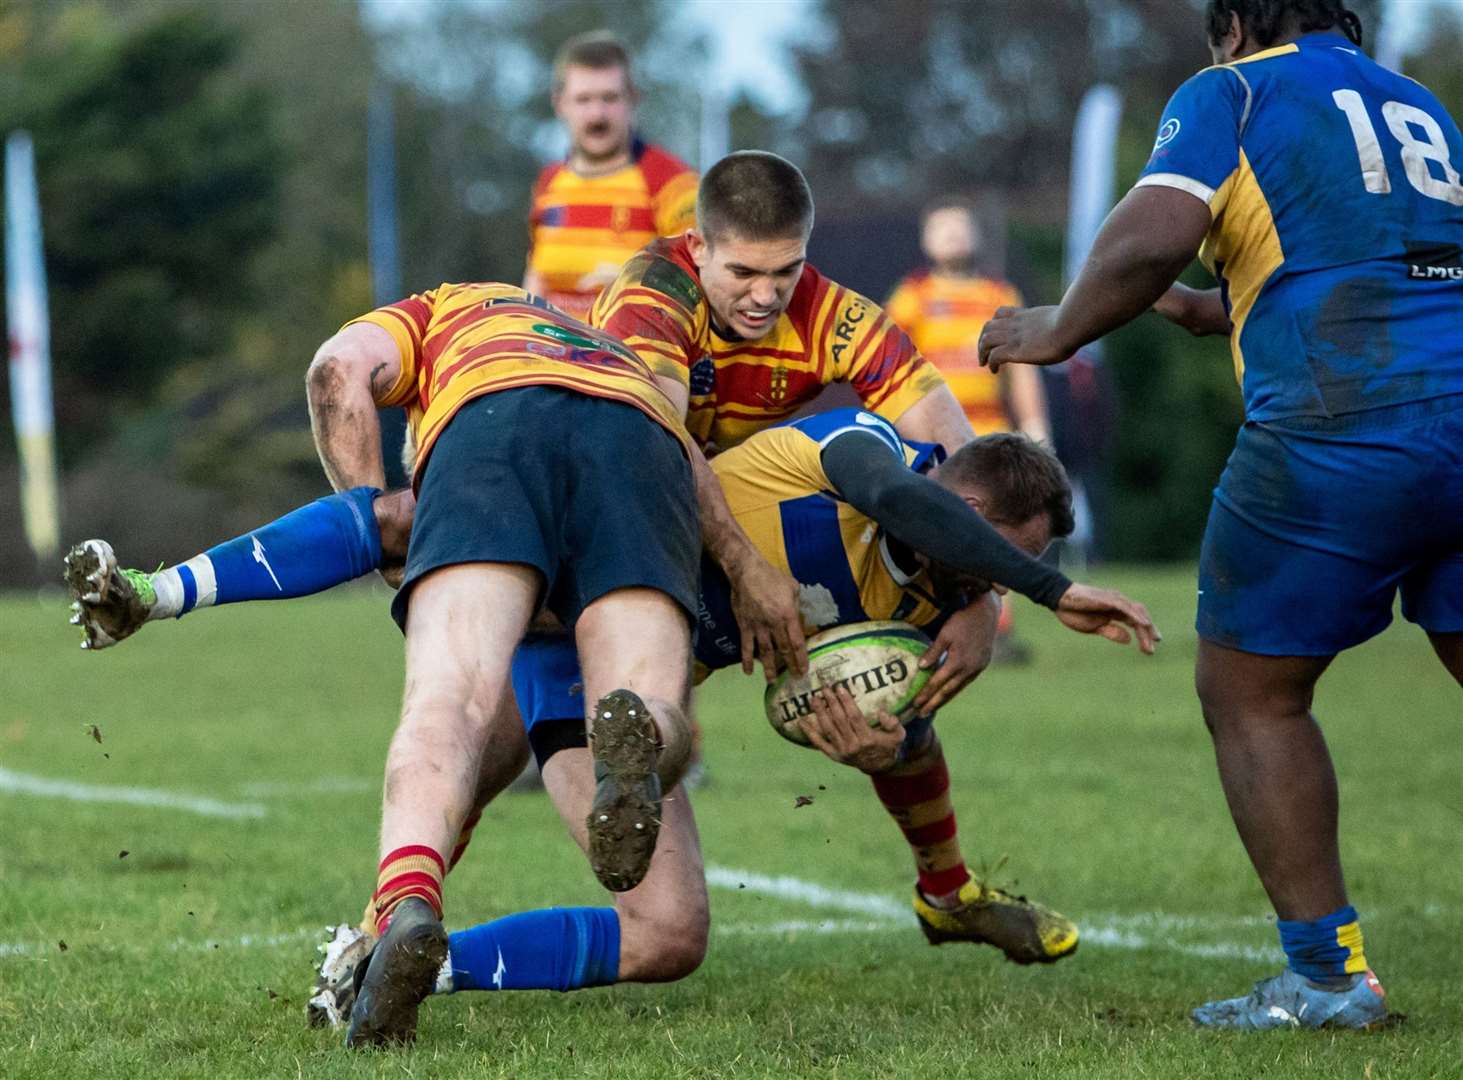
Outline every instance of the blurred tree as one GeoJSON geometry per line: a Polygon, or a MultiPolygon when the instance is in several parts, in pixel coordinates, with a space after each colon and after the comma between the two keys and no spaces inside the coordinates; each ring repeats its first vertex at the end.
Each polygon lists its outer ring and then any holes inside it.
{"type": "Polygon", "coordinates": [[[228,84],[223,76],[238,54],[238,36],[203,11],[167,10],[146,17],[114,17],[95,4],[60,9],[37,4],[11,9],[8,28],[22,36],[0,59],[4,92],[0,104],[0,128],[28,127],[35,136],[51,299],[52,341],[61,448],[68,461],[107,431],[120,406],[145,404],[163,379],[186,360],[218,354],[229,344],[232,327],[254,300],[247,271],[249,260],[270,240],[277,218],[280,153],[268,97],[259,89],[228,84]]]}

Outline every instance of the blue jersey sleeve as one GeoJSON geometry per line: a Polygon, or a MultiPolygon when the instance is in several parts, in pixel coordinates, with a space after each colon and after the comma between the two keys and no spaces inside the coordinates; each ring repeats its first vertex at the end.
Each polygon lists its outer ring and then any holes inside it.
{"type": "Polygon", "coordinates": [[[1152,185],[1174,187],[1197,196],[1217,214],[1216,196],[1227,180],[1237,171],[1240,161],[1240,142],[1251,96],[1248,83],[1237,70],[1227,67],[1211,67],[1192,77],[1177,90],[1166,107],[1150,158],[1136,186],[1152,185]]]}
{"type": "Polygon", "coordinates": [[[817,443],[820,450],[825,449],[832,440],[847,432],[865,432],[879,438],[902,463],[905,459],[905,444],[894,427],[888,420],[867,411],[855,408],[838,408],[789,422],[788,426],[794,427],[817,443]]]}

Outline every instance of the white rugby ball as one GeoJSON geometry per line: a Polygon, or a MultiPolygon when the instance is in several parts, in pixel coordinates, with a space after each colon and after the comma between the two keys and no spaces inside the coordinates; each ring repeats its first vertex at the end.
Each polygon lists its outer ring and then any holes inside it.
{"type": "Polygon", "coordinates": [[[866,720],[873,726],[881,709],[902,719],[933,671],[919,668],[918,661],[932,642],[917,628],[899,621],[872,621],[841,625],[808,638],[809,674],[798,678],[784,670],[765,690],[764,705],[769,724],[784,738],[804,746],[810,744],[798,721],[812,712],[811,695],[816,688],[842,685],[848,689],[866,720]]]}

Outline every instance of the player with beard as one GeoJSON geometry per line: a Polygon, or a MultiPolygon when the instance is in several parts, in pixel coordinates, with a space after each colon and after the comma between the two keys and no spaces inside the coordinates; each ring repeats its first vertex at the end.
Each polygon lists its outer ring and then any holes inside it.
{"type": "Polygon", "coordinates": [[[599,291],[614,279],[623,263],[646,243],[660,236],[678,235],[694,224],[696,171],[664,149],[641,140],[633,128],[638,95],[632,76],[628,51],[614,35],[600,30],[572,37],[560,50],[553,65],[553,108],[570,137],[569,157],[544,168],[534,184],[530,214],[530,246],[523,286],[579,319],[585,317],[599,291]]]}

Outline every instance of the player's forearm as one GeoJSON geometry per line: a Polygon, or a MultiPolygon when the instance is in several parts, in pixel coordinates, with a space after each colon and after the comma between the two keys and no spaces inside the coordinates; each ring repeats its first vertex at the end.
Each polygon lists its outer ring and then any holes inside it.
{"type": "Polygon", "coordinates": [[[329,482],[337,492],[362,485],[385,489],[385,473],[381,447],[380,421],[368,377],[356,375],[351,366],[323,349],[311,364],[307,377],[307,395],[314,442],[329,482]]]}
{"type": "Polygon", "coordinates": [[[874,436],[859,435],[835,439],[822,454],[822,463],[830,482],[847,502],[879,523],[893,537],[954,572],[1005,586],[1045,606],[1053,608],[1072,582],[1062,574],[1012,545],[962,499],[933,480],[910,471],[878,444],[874,436]]]}
{"type": "Polygon", "coordinates": [[[701,524],[703,549],[735,581],[738,571],[749,558],[761,558],[752,542],[733,516],[719,482],[701,450],[694,446],[691,454],[701,524]]]}
{"type": "Polygon", "coordinates": [[[948,386],[942,385],[928,393],[898,417],[894,424],[901,437],[914,442],[937,443],[951,453],[975,437],[969,420],[948,386]]]}
{"type": "Polygon", "coordinates": [[[1088,257],[1060,304],[1055,326],[1056,339],[1069,355],[1148,310],[1160,299],[1195,256],[1209,221],[1208,207],[1191,196],[1164,188],[1142,187],[1130,191],[1107,218],[1088,257]]]}
{"type": "Polygon", "coordinates": [[[1199,290],[1176,282],[1153,304],[1153,311],[1197,336],[1228,334],[1232,331],[1232,324],[1218,288],[1199,290]]]}

